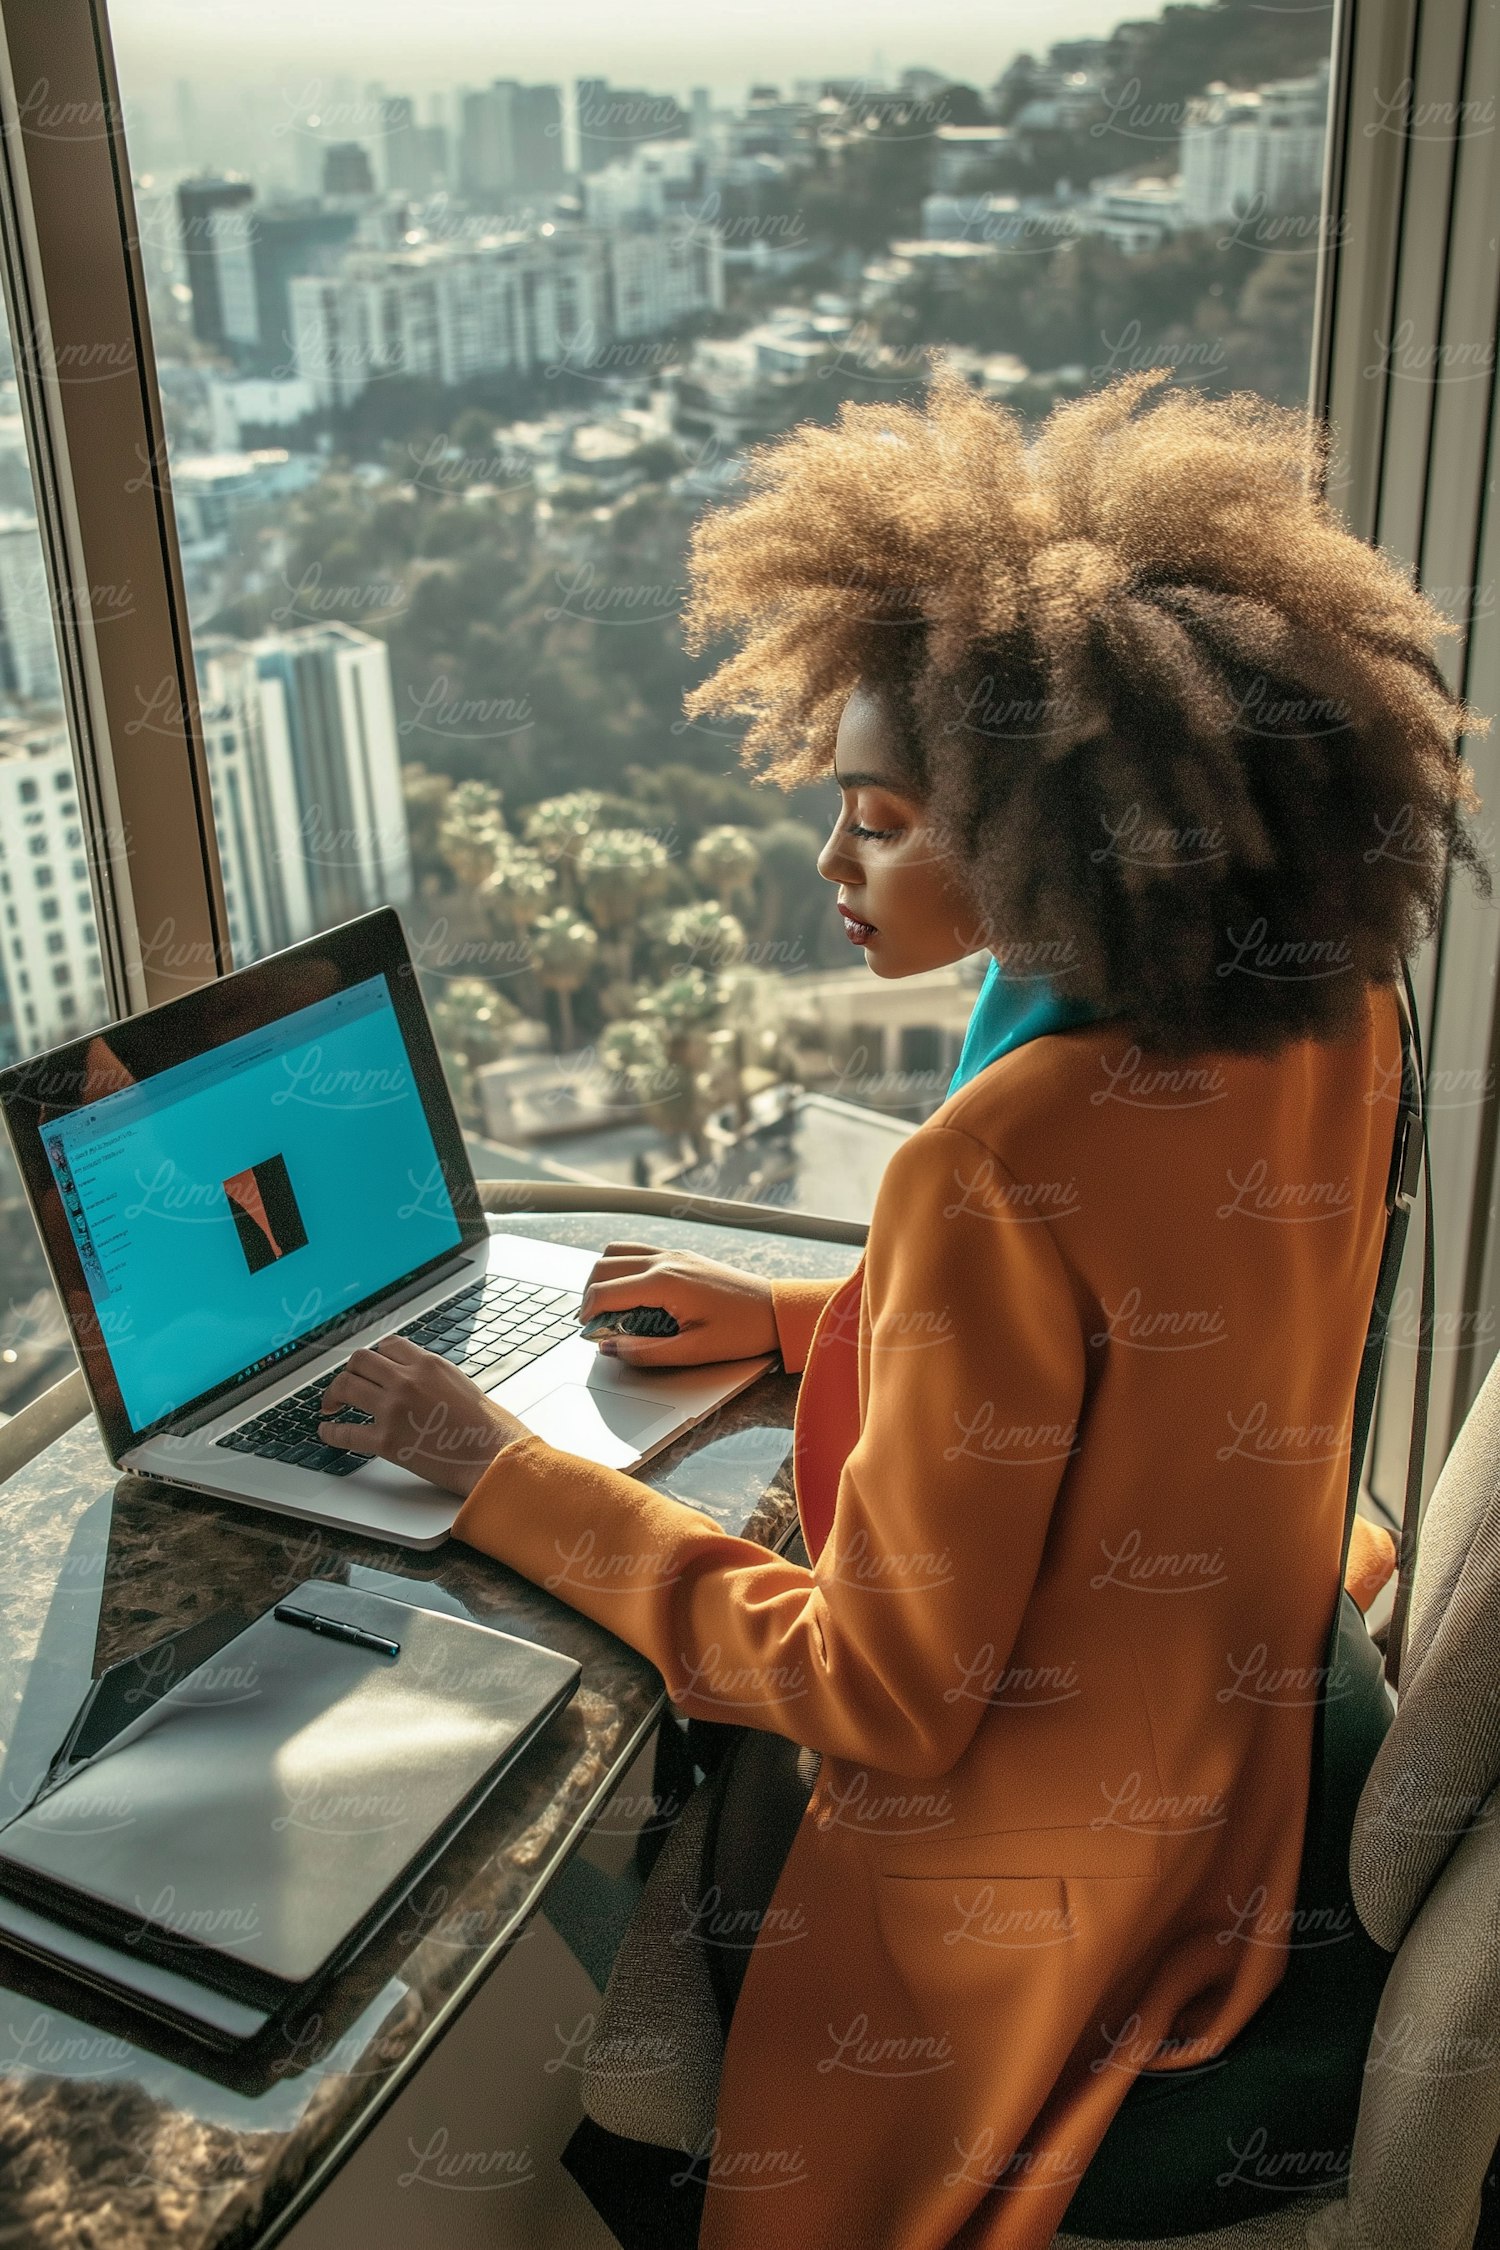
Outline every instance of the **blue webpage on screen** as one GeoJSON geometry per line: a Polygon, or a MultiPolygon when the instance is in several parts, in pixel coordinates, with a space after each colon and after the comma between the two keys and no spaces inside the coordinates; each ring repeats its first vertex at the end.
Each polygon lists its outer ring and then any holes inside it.
{"type": "Polygon", "coordinates": [[[460,1244],[461,1233],[386,981],[379,975],[45,1124],[41,1133],[132,1428],[142,1429],[206,1392],[293,1349],[301,1337],[460,1244]]]}

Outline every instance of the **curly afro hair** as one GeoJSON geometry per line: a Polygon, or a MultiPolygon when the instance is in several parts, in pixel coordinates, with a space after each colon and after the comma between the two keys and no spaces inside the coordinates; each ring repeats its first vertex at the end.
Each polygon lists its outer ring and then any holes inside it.
{"type": "Polygon", "coordinates": [[[857,685],[879,694],[896,716],[905,787],[920,801],[933,846],[951,857],[990,948],[1065,963],[1059,990],[1130,1022],[1143,1047],[1176,1054],[1207,1048],[1269,1053],[1292,1038],[1347,1036],[1362,1018],[1367,987],[1389,981],[1438,921],[1450,862],[1463,862],[1487,898],[1490,872],[1464,820],[1479,804],[1458,741],[1491,723],[1450,692],[1433,656],[1433,639],[1454,629],[1394,561],[1344,528],[1321,493],[1331,438],[1309,415],[1242,392],[1217,401],[1147,369],[1053,410],[1036,434],[940,364],[922,406],[843,405],[836,426],[803,425],[748,456],[749,497],[701,518],[692,541],[686,632],[695,654],[728,633],[739,645],[687,699],[688,713],[748,716],[741,757],[756,777],[788,788],[830,774],[838,719],[857,685]]]}

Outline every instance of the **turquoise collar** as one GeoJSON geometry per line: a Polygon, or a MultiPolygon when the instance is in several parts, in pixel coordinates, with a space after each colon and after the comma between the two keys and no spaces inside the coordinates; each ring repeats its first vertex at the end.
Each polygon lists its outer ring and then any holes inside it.
{"type": "Polygon", "coordinates": [[[972,1010],[958,1061],[948,1089],[950,1096],[991,1062],[1038,1036],[1074,1027],[1098,1018],[1100,1011],[1081,1001],[1058,998],[1037,978],[1013,979],[1006,976],[993,955],[972,1010]]]}

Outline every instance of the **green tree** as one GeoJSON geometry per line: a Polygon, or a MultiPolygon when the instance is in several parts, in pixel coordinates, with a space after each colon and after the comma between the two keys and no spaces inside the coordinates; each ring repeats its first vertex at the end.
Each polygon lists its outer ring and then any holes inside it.
{"type": "Polygon", "coordinates": [[[558,1023],[555,1044],[558,1052],[570,1052],[576,1047],[572,999],[594,968],[600,940],[592,925],[568,907],[559,907],[539,916],[532,926],[531,941],[540,984],[557,995],[558,1023]]]}
{"type": "Polygon", "coordinates": [[[662,941],[673,954],[687,957],[682,965],[704,963],[714,969],[724,969],[742,958],[747,943],[741,922],[715,900],[703,900],[674,909],[663,917],[659,928],[662,941]]]}
{"type": "Polygon", "coordinates": [[[476,1074],[484,1065],[499,1059],[508,1049],[510,1027],[520,1020],[521,1011],[480,978],[455,978],[446,982],[430,1008],[436,1042],[465,1122],[480,1129],[483,1121],[476,1074]]]}
{"type": "Polygon", "coordinates": [[[506,837],[499,791],[481,782],[463,782],[453,789],[439,828],[439,847],[462,888],[477,893],[493,869],[506,837]]]}
{"type": "Polygon", "coordinates": [[[690,858],[693,873],[712,891],[727,909],[752,890],[760,865],[760,852],[755,838],[741,826],[721,825],[708,829],[694,845],[690,858]]]}
{"type": "Polygon", "coordinates": [[[596,828],[603,795],[595,790],[581,789],[531,805],[522,816],[523,834],[542,859],[557,871],[563,894],[571,901],[577,901],[576,856],[580,847],[596,828]]]}
{"type": "Polygon", "coordinates": [[[440,828],[454,785],[449,775],[430,771],[420,762],[403,763],[401,775],[414,872],[420,880],[444,883],[450,870],[440,846],[440,828]]]}
{"type": "Polygon", "coordinates": [[[491,870],[481,886],[482,901],[491,918],[504,928],[520,932],[531,926],[554,899],[558,885],[555,872],[536,851],[516,843],[507,834],[504,845],[497,853],[491,870]]]}
{"type": "Polygon", "coordinates": [[[578,848],[575,862],[578,887],[583,901],[603,941],[607,967],[612,979],[628,980],[631,974],[635,932],[642,908],[665,888],[670,872],[669,856],[659,839],[641,830],[605,829],[586,837],[578,848]]]}

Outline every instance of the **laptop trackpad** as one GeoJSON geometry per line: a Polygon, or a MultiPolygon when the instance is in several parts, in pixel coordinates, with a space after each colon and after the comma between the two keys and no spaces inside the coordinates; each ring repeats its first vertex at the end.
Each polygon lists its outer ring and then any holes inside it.
{"type": "Polygon", "coordinates": [[[634,1463],[658,1436],[682,1422],[680,1408],[605,1387],[593,1388],[578,1382],[558,1387],[533,1404],[514,1411],[529,1429],[551,1444],[612,1466],[624,1467],[634,1463]]]}

